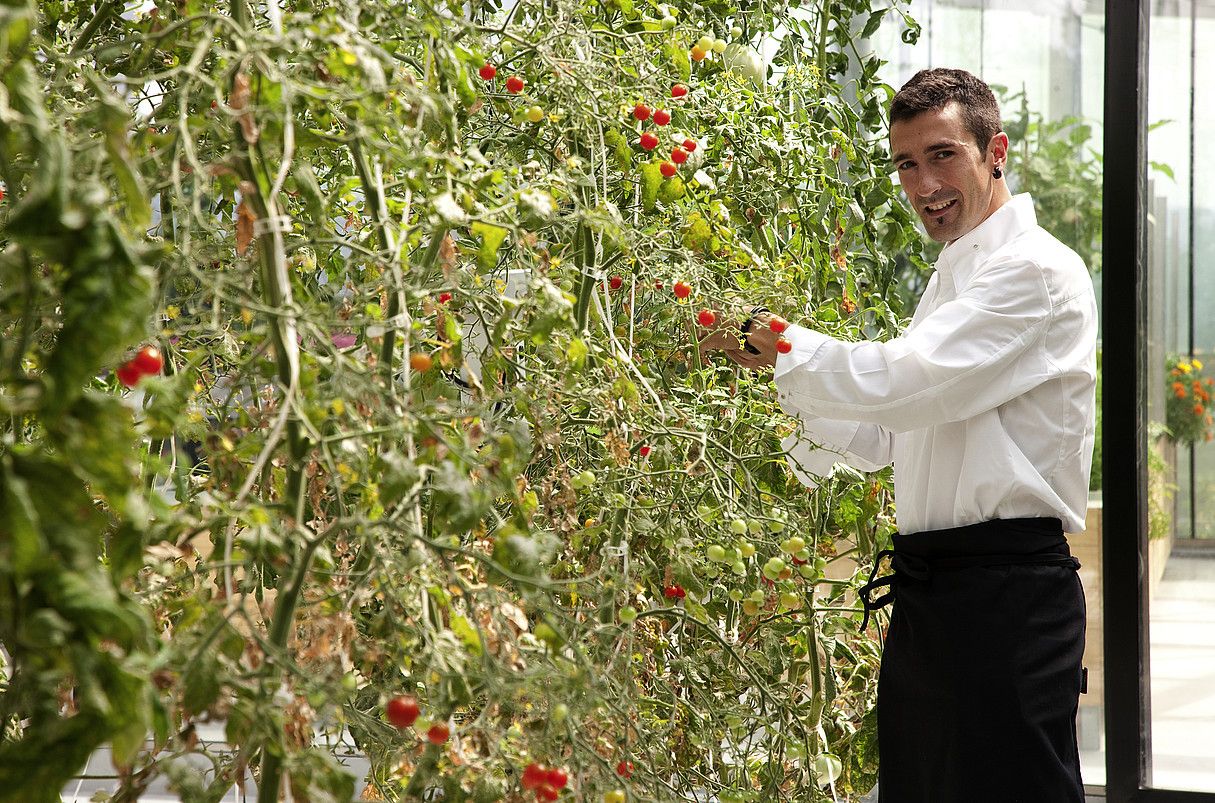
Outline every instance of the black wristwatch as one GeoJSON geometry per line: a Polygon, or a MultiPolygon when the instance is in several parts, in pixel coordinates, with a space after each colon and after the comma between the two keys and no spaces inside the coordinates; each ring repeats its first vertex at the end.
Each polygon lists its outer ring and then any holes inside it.
{"type": "Polygon", "coordinates": [[[771,312],[767,307],[761,305],[752,308],[747,319],[743,321],[740,327],[742,337],[743,345],[746,351],[752,354],[758,354],[759,350],[752,346],[747,339],[751,326],[754,322],[755,317],[762,314],[771,312]]]}

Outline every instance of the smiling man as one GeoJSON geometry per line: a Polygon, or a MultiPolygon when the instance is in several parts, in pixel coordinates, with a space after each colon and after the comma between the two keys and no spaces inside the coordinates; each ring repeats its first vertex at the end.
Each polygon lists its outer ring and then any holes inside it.
{"type": "Polygon", "coordinates": [[[782,409],[802,422],[802,431],[785,442],[795,473],[811,486],[838,461],[871,471],[893,463],[898,527],[890,552],[893,573],[871,582],[863,589],[866,626],[871,611],[893,601],[878,686],[879,800],[885,803],[1083,803],[1074,718],[1083,685],[1084,593],[1064,533],[1083,531],[1094,434],[1096,306],[1092,283],[1082,260],[1038,225],[1029,195],[1011,196],[1003,172],[1009,145],[989,86],[964,70],[936,69],[919,72],[898,92],[891,104],[890,152],[908,203],[914,207],[930,237],[946,245],[906,332],[886,342],[844,342],[795,324],[783,332],[793,348],[779,355],[765,315],[756,315],[744,334],[754,353],[742,350],[736,334],[706,332],[700,347],[724,350],[733,361],[757,371],[772,367],[782,409]]]}

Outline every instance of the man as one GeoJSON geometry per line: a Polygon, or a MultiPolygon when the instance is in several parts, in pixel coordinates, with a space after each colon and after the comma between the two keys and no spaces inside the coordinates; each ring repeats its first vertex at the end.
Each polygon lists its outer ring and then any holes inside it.
{"type": "Polygon", "coordinates": [[[803,435],[785,443],[798,474],[809,485],[838,459],[867,471],[894,463],[897,522],[891,574],[864,589],[866,614],[894,598],[878,688],[879,800],[883,803],[1083,803],[1074,720],[1082,681],[1085,612],[1083,592],[1063,533],[1083,531],[1094,434],[1096,307],[1091,279],[1080,257],[1039,227],[1028,195],[1011,196],[1002,173],[1010,146],[988,85],[965,71],[938,69],[919,72],[894,97],[891,108],[891,151],[903,191],[933,239],[947,244],[906,332],[887,342],[847,343],[793,324],[784,333],[793,349],[779,355],[766,315],[756,316],[745,335],[755,354],[741,349],[737,334],[707,333],[701,349],[723,349],[733,361],[757,371],[772,366],[781,406],[802,421],[803,435]],[[891,591],[875,601],[869,595],[886,585],[891,591]]]}

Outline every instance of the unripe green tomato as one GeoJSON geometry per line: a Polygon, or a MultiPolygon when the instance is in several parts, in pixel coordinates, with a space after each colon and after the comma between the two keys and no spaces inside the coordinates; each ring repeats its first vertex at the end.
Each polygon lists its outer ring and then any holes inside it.
{"type": "Polygon", "coordinates": [[[787,609],[795,609],[801,606],[801,596],[793,592],[783,592],[780,596],[780,604],[787,609]]]}
{"type": "Polygon", "coordinates": [[[715,578],[719,575],[720,571],[719,567],[714,564],[707,564],[702,569],[702,573],[709,578],[715,578]]]}
{"type": "Polygon", "coordinates": [[[750,592],[749,599],[757,604],[762,605],[766,598],[764,591],[757,589],[750,592]]]}
{"type": "Polygon", "coordinates": [[[576,476],[575,481],[576,487],[584,488],[592,486],[597,482],[597,476],[592,470],[585,470],[576,476]]]}
{"type": "Polygon", "coordinates": [[[551,718],[554,724],[561,724],[568,717],[569,711],[569,706],[563,703],[559,703],[551,710],[551,718]]]}
{"type": "Polygon", "coordinates": [[[702,50],[707,51],[711,50],[713,46],[713,39],[706,35],[699,38],[699,39],[696,43],[696,47],[698,47],[702,50]]]}
{"type": "Polygon", "coordinates": [[[761,522],[757,520],[751,520],[747,522],[748,530],[752,535],[759,535],[763,529],[761,522]]]}
{"type": "Polygon", "coordinates": [[[728,43],[723,39],[715,39],[712,44],[712,50],[716,53],[720,54],[723,53],[728,43]]]}
{"type": "Polygon", "coordinates": [[[728,594],[728,597],[734,602],[741,602],[743,598],[742,590],[736,589],[731,589],[728,594]]]}
{"type": "Polygon", "coordinates": [[[351,692],[356,691],[358,687],[358,680],[356,675],[352,672],[348,672],[343,675],[341,682],[342,687],[344,691],[351,692]]]}
{"type": "Polygon", "coordinates": [[[626,794],[623,790],[615,789],[605,793],[603,799],[604,803],[625,803],[626,799],[626,794]]]}
{"type": "Polygon", "coordinates": [[[783,543],[782,547],[787,553],[794,554],[806,548],[806,542],[801,536],[792,536],[783,543]]]}
{"type": "Polygon", "coordinates": [[[814,561],[814,566],[817,573],[821,574],[825,573],[825,570],[827,566],[827,562],[825,558],[821,557],[817,557],[814,561]]]}
{"type": "Polygon", "coordinates": [[[801,549],[796,551],[794,555],[798,560],[805,561],[810,561],[812,552],[811,554],[809,547],[804,547],[801,549]]]}
{"type": "Polygon", "coordinates": [[[778,557],[773,557],[766,562],[763,568],[763,574],[771,580],[776,580],[786,567],[785,561],[778,557]]]}
{"type": "Polygon", "coordinates": [[[563,278],[559,283],[560,288],[566,291],[573,291],[574,284],[572,280],[568,278],[563,278]]]}
{"type": "Polygon", "coordinates": [[[619,611],[618,616],[620,621],[625,624],[630,624],[637,618],[638,612],[636,608],[630,605],[625,605],[619,611]]]}
{"type": "Polygon", "coordinates": [[[707,547],[706,552],[708,559],[714,562],[724,562],[726,558],[725,550],[721,545],[714,544],[707,547]]]}
{"type": "Polygon", "coordinates": [[[703,503],[696,506],[697,513],[702,519],[711,520],[713,516],[713,509],[709,506],[703,503]]]}
{"type": "Polygon", "coordinates": [[[672,16],[664,16],[661,20],[661,26],[663,30],[671,30],[675,28],[677,23],[676,19],[672,16]]]}
{"type": "Polygon", "coordinates": [[[744,614],[748,616],[756,616],[760,611],[760,605],[749,599],[744,601],[742,607],[744,614]]]}
{"type": "Polygon", "coordinates": [[[785,522],[780,520],[772,520],[767,523],[768,529],[773,533],[779,533],[784,531],[786,527],[785,522]]]}
{"type": "Polygon", "coordinates": [[[544,119],[545,115],[543,109],[537,105],[533,105],[527,109],[527,119],[533,123],[539,123],[544,119]]]}
{"type": "Polygon", "coordinates": [[[741,576],[745,576],[747,572],[747,566],[742,560],[738,560],[733,562],[731,567],[733,572],[737,575],[741,576]]]}
{"type": "Polygon", "coordinates": [[[731,37],[737,39],[743,35],[743,29],[738,25],[732,27],[730,31],[731,37]]]}
{"type": "Polygon", "coordinates": [[[723,562],[728,563],[733,563],[741,558],[737,550],[733,548],[726,548],[723,562]]]}
{"type": "Polygon", "coordinates": [[[619,509],[624,508],[628,506],[628,499],[622,493],[614,493],[609,496],[609,501],[611,505],[619,509]]]}
{"type": "Polygon", "coordinates": [[[748,541],[744,541],[740,543],[739,548],[742,558],[746,559],[754,556],[756,552],[756,548],[754,544],[748,541]]]}
{"type": "Polygon", "coordinates": [[[806,579],[814,579],[819,574],[816,570],[814,565],[810,563],[799,565],[798,570],[801,576],[806,579]]]}
{"type": "Polygon", "coordinates": [[[740,519],[733,519],[730,523],[730,528],[733,533],[739,535],[746,534],[748,530],[747,521],[740,519]]]}

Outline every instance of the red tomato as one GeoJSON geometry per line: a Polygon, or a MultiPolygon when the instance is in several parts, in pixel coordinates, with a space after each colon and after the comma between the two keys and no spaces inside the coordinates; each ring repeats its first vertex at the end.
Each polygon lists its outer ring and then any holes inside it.
{"type": "Polygon", "coordinates": [[[646,132],[641,135],[639,144],[644,150],[651,151],[658,146],[658,138],[652,132],[646,132]]]}
{"type": "Polygon", "coordinates": [[[560,796],[560,791],[546,783],[540,785],[536,791],[537,799],[545,801],[554,801],[558,800],[560,796]]]}
{"type": "Polygon", "coordinates": [[[677,98],[687,96],[689,90],[687,86],[681,83],[677,83],[671,87],[671,98],[677,98]]]}
{"type": "Polygon", "coordinates": [[[437,745],[441,745],[448,741],[450,734],[450,729],[446,724],[440,723],[436,723],[429,728],[427,732],[427,738],[430,743],[437,745]]]}
{"type": "Polygon", "coordinates": [[[568,774],[563,770],[559,768],[550,768],[547,773],[547,783],[554,788],[559,790],[564,788],[568,782],[568,774]]]}
{"type": "Polygon", "coordinates": [[[490,81],[496,76],[497,72],[496,67],[489,63],[485,63],[479,70],[478,73],[481,78],[486,81],[490,81]]]}
{"type": "Polygon", "coordinates": [[[386,707],[386,712],[389,722],[398,728],[402,729],[410,727],[418,718],[420,714],[420,709],[416,700],[411,696],[398,696],[389,700],[386,707]]]}
{"type": "Polygon", "coordinates": [[[679,584],[674,584],[664,588],[663,593],[665,597],[672,599],[681,599],[686,597],[686,592],[679,584]]]}
{"type": "Polygon", "coordinates": [[[117,368],[115,373],[120,382],[127,387],[134,387],[143,376],[142,372],[134,365],[134,360],[125,363],[117,368]]]}
{"type": "Polygon", "coordinates": [[[506,82],[506,87],[508,91],[514,94],[518,94],[524,89],[525,83],[522,78],[515,76],[510,76],[506,82]]]}
{"type": "Polygon", "coordinates": [[[661,281],[655,281],[655,289],[659,290],[663,289],[664,285],[665,284],[661,281]]]}
{"type": "Polygon", "coordinates": [[[773,333],[780,334],[786,330],[788,323],[782,319],[773,317],[770,321],[768,326],[773,333]]]}
{"type": "Polygon", "coordinates": [[[698,321],[702,327],[710,327],[716,322],[716,314],[711,310],[707,309],[702,309],[698,315],[698,321]]]}
{"type": "Polygon", "coordinates": [[[448,292],[443,292],[438,296],[438,300],[440,304],[445,304],[451,301],[452,297],[452,294],[448,292]]]}
{"type": "Polygon", "coordinates": [[[637,104],[634,108],[633,115],[637,120],[644,121],[650,117],[651,113],[651,109],[644,104],[637,104]]]}
{"type": "Polygon", "coordinates": [[[612,275],[609,280],[609,286],[612,290],[616,290],[620,289],[623,283],[622,277],[618,275],[612,275]]]}
{"type": "Polygon", "coordinates": [[[433,367],[433,359],[430,355],[420,352],[415,352],[410,355],[409,360],[412,371],[423,373],[429,370],[433,367]]]}
{"type": "Polygon", "coordinates": [[[660,171],[663,176],[667,178],[671,178],[677,174],[678,170],[677,166],[673,163],[669,161],[663,161],[660,166],[660,171]]]}
{"type": "Polygon", "coordinates": [[[545,781],[547,774],[546,770],[539,764],[532,762],[527,765],[522,775],[521,783],[524,789],[531,790],[535,790],[545,781]]]}
{"type": "Polygon", "coordinates": [[[639,452],[640,457],[645,458],[649,455],[651,451],[651,447],[648,445],[642,445],[639,449],[638,454],[639,452]]]}
{"type": "Polygon", "coordinates": [[[624,760],[621,760],[617,765],[616,770],[619,775],[625,778],[631,778],[635,768],[633,762],[624,760]]]}
{"type": "Polygon", "coordinates": [[[775,346],[777,351],[782,354],[789,353],[792,349],[791,341],[783,337],[779,337],[776,342],[775,346]]]}
{"type": "Polygon", "coordinates": [[[692,289],[690,285],[680,279],[674,284],[673,291],[675,296],[680,299],[685,299],[690,296],[692,289]]]}
{"type": "Polygon", "coordinates": [[[696,150],[697,145],[696,141],[690,138],[686,138],[682,143],[682,147],[689,152],[696,150]]]}
{"type": "Polygon", "coordinates": [[[671,160],[672,161],[678,164],[683,164],[688,158],[688,153],[681,148],[672,149],[671,160]]]}
{"type": "Polygon", "coordinates": [[[158,348],[152,345],[145,345],[136,353],[131,362],[140,373],[145,375],[158,374],[161,372],[163,365],[163,360],[160,352],[158,348]]]}
{"type": "Polygon", "coordinates": [[[659,109],[653,113],[653,120],[656,125],[661,126],[665,126],[671,121],[671,115],[669,111],[663,109],[659,109]]]}

